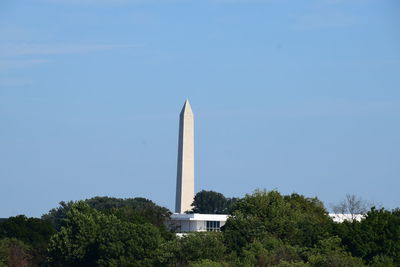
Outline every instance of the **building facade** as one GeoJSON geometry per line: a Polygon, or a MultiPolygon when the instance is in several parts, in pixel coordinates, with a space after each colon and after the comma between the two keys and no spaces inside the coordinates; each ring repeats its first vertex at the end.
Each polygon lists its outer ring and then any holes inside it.
{"type": "Polygon", "coordinates": [[[173,230],[179,233],[197,232],[214,231],[220,231],[220,229],[226,222],[228,215],[218,214],[183,214],[173,213],[168,223],[168,227],[173,230]]]}

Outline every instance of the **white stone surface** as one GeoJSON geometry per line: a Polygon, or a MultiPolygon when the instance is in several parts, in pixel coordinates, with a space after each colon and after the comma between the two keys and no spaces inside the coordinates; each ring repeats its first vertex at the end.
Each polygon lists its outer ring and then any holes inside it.
{"type": "Polygon", "coordinates": [[[329,215],[332,219],[334,222],[341,223],[345,221],[360,221],[365,218],[365,215],[361,214],[340,214],[330,213],[329,215]]]}
{"type": "Polygon", "coordinates": [[[177,179],[176,194],[175,213],[183,213],[192,209],[191,205],[194,198],[194,116],[189,102],[187,99],[180,114],[178,153],[177,179]]]}
{"type": "Polygon", "coordinates": [[[171,229],[176,230],[181,233],[194,232],[198,232],[207,231],[207,221],[212,222],[219,222],[219,227],[224,226],[229,215],[215,214],[185,214],[175,213],[171,215],[170,219],[166,225],[171,229]]]}
{"type": "Polygon", "coordinates": [[[171,219],[178,220],[190,220],[195,221],[195,220],[214,221],[226,221],[229,216],[230,215],[222,214],[200,214],[198,213],[184,214],[175,213],[171,215],[171,219]]]}

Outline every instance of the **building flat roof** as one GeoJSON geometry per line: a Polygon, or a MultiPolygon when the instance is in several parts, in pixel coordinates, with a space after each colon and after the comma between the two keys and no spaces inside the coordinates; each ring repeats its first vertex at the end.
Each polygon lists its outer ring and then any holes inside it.
{"type": "Polygon", "coordinates": [[[229,216],[230,215],[222,214],[200,214],[196,213],[190,214],[185,214],[175,213],[170,216],[170,218],[173,220],[178,220],[201,221],[226,221],[229,216]]]}
{"type": "MultiPolygon", "coordinates": [[[[224,214],[200,214],[196,213],[188,214],[173,213],[170,217],[171,220],[190,221],[226,221],[230,215],[224,214]]],[[[351,221],[353,220],[360,221],[365,218],[365,215],[359,214],[353,214],[355,215],[347,214],[338,214],[330,213],[329,216],[336,222],[351,221]]]]}

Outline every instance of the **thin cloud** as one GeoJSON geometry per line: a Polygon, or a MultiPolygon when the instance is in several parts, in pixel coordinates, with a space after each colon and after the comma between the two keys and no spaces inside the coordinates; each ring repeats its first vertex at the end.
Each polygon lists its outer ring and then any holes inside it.
{"type": "Polygon", "coordinates": [[[111,5],[132,4],[144,3],[161,2],[183,2],[194,1],[192,0],[47,0],[47,2],[55,4],[65,4],[86,5],[105,5],[103,4],[111,5]]]}
{"type": "Polygon", "coordinates": [[[67,54],[87,53],[90,52],[103,51],[126,48],[139,47],[139,45],[126,45],[104,44],[37,44],[22,43],[18,44],[0,44],[0,70],[5,70],[19,68],[29,67],[49,62],[47,59],[36,59],[31,57],[42,56],[60,55],[67,54]]]}
{"type": "Polygon", "coordinates": [[[30,60],[0,60],[0,70],[6,70],[10,69],[19,68],[29,67],[35,65],[46,63],[48,62],[48,60],[42,59],[34,59],[30,60]]]}
{"type": "MultiPolygon", "coordinates": [[[[63,4],[86,5],[112,5],[133,4],[137,4],[158,3],[156,2],[163,3],[177,3],[194,2],[197,0],[47,0],[47,2],[55,4],[63,4]]],[[[227,3],[253,3],[274,2],[272,1],[278,2],[282,0],[207,0],[208,2],[227,3]]]]}
{"type": "Polygon", "coordinates": [[[100,51],[110,50],[120,48],[125,48],[138,47],[133,45],[121,45],[99,44],[4,44],[0,46],[0,57],[26,56],[29,55],[50,55],[67,54],[80,53],[100,51]]]}
{"type": "Polygon", "coordinates": [[[32,80],[16,79],[0,79],[0,87],[15,87],[31,85],[33,84],[33,82],[32,80]]]}
{"type": "Polygon", "coordinates": [[[72,4],[116,4],[134,2],[142,2],[145,0],[47,0],[47,2],[52,3],[72,4]]]}
{"type": "Polygon", "coordinates": [[[264,3],[279,2],[279,0],[211,0],[209,1],[220,3],[264,3]]]}

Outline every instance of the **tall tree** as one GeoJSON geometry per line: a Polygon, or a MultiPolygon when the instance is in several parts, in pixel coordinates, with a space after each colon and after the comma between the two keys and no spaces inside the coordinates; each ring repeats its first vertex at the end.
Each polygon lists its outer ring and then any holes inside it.
{"type": "Polygon", "coordinates": [[[234,250],[239,251],[248,244],[267,235],[284,241],[291,245],[308,246],[312,246],[329,234],[329,229],[331,221],[328,216],[320,201],[295,194],[285,197],[276,191],[257,191],[251,195],[247,195],[236,204],[232,215],[227,221],[224,227],[224,232],[227,243],[234,250]]]}
{"type": "Polygon", "coordinates": [[[59,202],[59,207],[51,209],[48,213],[44,214],[43,214],[41,218],[47,221],[49,221],[56,230],[59,231],[63,225],[67,216],[68,211],[70,210],[72,205],[75,202],[71,201],[67,202],[63,201],[59,202]]]}
{"type": "Polygon", "coordinates": [[[160,265],[175,266],[188,266],[189,263],[204,259],[219,261],[223,261],[227,253],[226,248],[223,242],[223,236],[221,232],[196,232],[170,241],[164,244],[161,254],[165,256],[160,261],[160,265]]]}
{"type": "MultiPolygon", "coordinates": [[[[20,216],[11,217],[0,223],[0,238],[8,238],[22,242],[31,248],[29,251],[30,256],[28,261],[32,264],[39,264],[45,262],[47,251],[47,246],[51,236],[55,233],[55,231],[50,222],[37,218],[29,218],[23,215],[18,215],[20,216]]],[[[27,249],[22,249],[21,243],[10,241],[11,246],[9,251],[21,252],[21,253],[27,249]]]]}
{"type": "Polygon", "coordinates": [[[32,261],[31,248],[23,242],[14,238],[4,238],[0,240],[0,267],[13,266],[17,267],[21,267],[36,266],[32,261]]]}
{"type": "Polygon", "coordinates": [[[54,229],[48,221],[37,218],[29,218],[24,215],[19,215],[17,216],[8,218],[8,219],[0,223],[0,238],[15,238],[20,240],[34,247],[39,248],[46,248],[48,242],[51,236],[55,233],[54,229]]]}
{"type": "Polygon", "coordinates": [[[148,223],[140,224],[135,224],[122,221],[115,216],[102,213],[92,208],[86,203],[82,201],[73,204],[67,214],[65,226],[62,226],[60,231],[51,238],[49,249],[49,255],[50,263],[54,265],[71,266],[152,266],[153,262],[156,257],[156,253],[161,241],[161,237],[158,228],[148,223]]]}
{"type": "Polygon", "coordinates": [[[359,197],[353,194],[346,194],[345,199],[339,203],[335,205],[332,205],[332,209],[334,213],[344,215],[348,215],[349,217],[345,219],[352,221],[356,218],[357,215],[364,215],[372,205],[366,201],[359,197]]]}
{"type": "MultiPolygon", "coordinates": [[[[89,206],[104,213],[113,214],[124,220],[140,222],[149,222],[159,227],[163,227],[165,220],[168,219],[171,213],[168,209],[157,205],[150,200],[143,198],[129,198],[125,199],[109,197],[100,197],[96,197],[84,200],[89,206]]],[[[67,202],[61,201],[59,207],[52,209],[48,213],[43,215],[42,218],[50,221],[57,230],[60,230],[64,223],[68,213],[74,203],[71,201],[67,202]]]]}
{"type": "Polygon", "coordinates": [[[366,214],[366,218],[361,221],[345,222],[335,225],[338,236],[342,238],[342,242],[353,255],[362,258],[368,262],[378,261],[377,255],[392,259],[394,263],[400,266],[400,210],[389,211],[384,209],[377,209],[373,208],[366,214]]]}
{"type": "Polygon", "coordinates": [[[210,191],[202,190],[195,195],[194,200],[192,204],[193,208],[192,211],[193,213],[212,214],[229,214],[232,208],[238,199],[236,198],[226,198],[223,194],[214,191],[210,191]]]}

